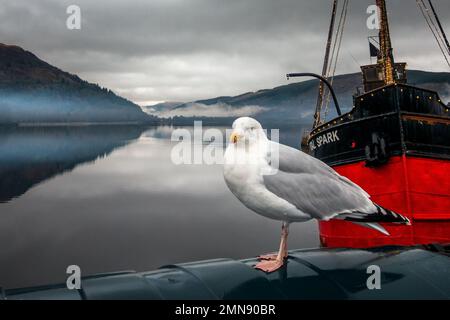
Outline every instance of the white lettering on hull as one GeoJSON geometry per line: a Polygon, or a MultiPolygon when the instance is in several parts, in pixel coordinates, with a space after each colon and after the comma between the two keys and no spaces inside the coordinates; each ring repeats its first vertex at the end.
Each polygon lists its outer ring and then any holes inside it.
{"type": "Polygon", "coordinates": [[[314,150],[317,148],[327,144],[337,142],[335,141],[340,141],[337,130],[330,132],[328,132],[318,136],[310,141],[309,146],[310,146],[310,150],[314,150]]]}

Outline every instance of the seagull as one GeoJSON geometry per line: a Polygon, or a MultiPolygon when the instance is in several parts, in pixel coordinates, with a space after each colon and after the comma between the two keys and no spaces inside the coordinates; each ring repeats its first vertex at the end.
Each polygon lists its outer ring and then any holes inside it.
{"type": "Polygon", "coordinates": [[[229,189],[246,207],[267,218],[282,221],[281,241],[278,253],[258,256],[259,262],[254,267],[265,272],[272,272],[282,267],[288,255],[287,242],[290,224],[294,222],[304,222],[312,219],[327,221],[333,219],[349,221],[378,231],[388,236],[389,234],[378,222],[384,222],[411,225],[406,217],[380,206],[371,201],[369,195],[360,187],[345,177],[340,175],[325,163],[301,151],[268,139],[260,123],[255,119],[248,117],[240,117],[233,122],[230,142],[226,149],[224,156],[224,179],[229,189]]]}

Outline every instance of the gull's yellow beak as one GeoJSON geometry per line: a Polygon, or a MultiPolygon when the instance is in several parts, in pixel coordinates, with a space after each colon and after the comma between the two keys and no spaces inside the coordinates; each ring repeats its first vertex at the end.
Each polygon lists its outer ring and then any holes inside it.
{"type": "Polygon", "coordinates": [[[230,138],[231,143],[235,143],[233,144],[237,143],[239,136],[238,134],[233,132],[230,137],[230,138]]]}

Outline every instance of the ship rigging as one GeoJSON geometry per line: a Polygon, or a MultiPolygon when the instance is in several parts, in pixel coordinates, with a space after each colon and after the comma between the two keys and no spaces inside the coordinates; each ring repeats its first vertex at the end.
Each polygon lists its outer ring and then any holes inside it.
{"type": "MultiPolygon", "coordinates": [[[[406,83],[406,63],[395,63],[394,58],[387,12],[386,0],[376,0],[376,5],[378,9],[378,13],[379,31],[378,36],[370,36],[369,41],[371,48],[371,56],[376,56],[378,63],[364,66],[362,71],[366,81],[367,86],[363,89],[367,91],[386,85],[397,83],[406,83]],[[378,79],[374,79],[369,74],[378,73],[378,79]]],[[[328,34],[321,76],[329,81],[332,86],[333,83],[340,55],[347,16],[349,0],[333,0],[328,34]]],[[[447,64],[450,69],[450,45],[437,11],[431,0],[416,0],[417,5],[425,20],[447,64]]],[[[313,129],[326,122],[329,111],[329,106],[332,101],[331,97],[331,93],[325,85],[323,81],[320,80],[317,100],[312,128],[313,129]]]]}

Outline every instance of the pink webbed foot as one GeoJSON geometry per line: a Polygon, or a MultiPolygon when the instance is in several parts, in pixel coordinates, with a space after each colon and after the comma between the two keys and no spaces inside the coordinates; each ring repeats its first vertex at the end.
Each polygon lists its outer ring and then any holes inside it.
{"type": "MultiPolygon", "coordinates": [[[[272,261],[277,259],[278,258],[278,254],[277,253],[273,253],[271,254],[267,254],[261,255],[256,258],[259,260],[268,260],[272,261]]],[[[288,254],[287,255],[287,251],[284,256],[284,258],[287,258],[288,254]]]]}
{"type": "Polygon", "coordinates": [[[284,263],[284,260],[280,260],[274,259],[276,260],[265,260],[258,263],[253,267],[256,269],[258,269],[268,273],[274,272],[275,271],[282,267],[284,263]]]}

